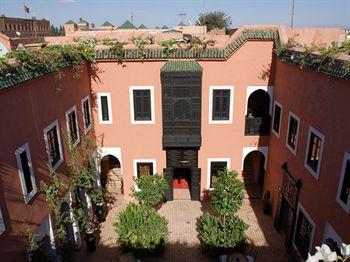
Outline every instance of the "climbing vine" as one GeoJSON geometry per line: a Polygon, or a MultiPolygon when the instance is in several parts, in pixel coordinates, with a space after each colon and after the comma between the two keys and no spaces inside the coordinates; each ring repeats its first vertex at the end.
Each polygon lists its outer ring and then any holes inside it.
{"type": "Polygon", "coordinates": [[[122,41],[123,42],[117,41],[118,40],[113,41],[109,39],[105,39],[104,41],[103,39],[103,44],[111,47],[110,48],[110,49],[118,62],[122,62],[124,58],[124,45],[126,45],[126,42],[122,41]]]}
{"type": "Polygon", "coordinates": [[[169,40],[165,40],[159,43],[163,48],[163,52],[168,56],[170,56],[179,46],[180,48],[180,43],[173,38],[169,40]]]}

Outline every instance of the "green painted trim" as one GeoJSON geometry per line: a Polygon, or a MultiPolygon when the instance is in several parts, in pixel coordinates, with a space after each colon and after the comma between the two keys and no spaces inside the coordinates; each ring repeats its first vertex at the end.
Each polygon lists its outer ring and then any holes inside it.
{"type": "Polygon", "coordinates": [[[161,69],[161,72],[202,72],[202,68],[200,64],[197,61],[193,60],[168,60],[161,69]]]}

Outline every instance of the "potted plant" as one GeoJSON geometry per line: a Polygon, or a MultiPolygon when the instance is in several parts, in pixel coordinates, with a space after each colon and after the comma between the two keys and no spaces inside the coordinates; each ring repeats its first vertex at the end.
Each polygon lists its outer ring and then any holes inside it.
{"type": "Polygon", "coordinates": [[[90,252],[94,252],[96,249],[96,238],[94,234],[95,229],[94,228],[93,223],[89,222],[88,222],[86,227],[85,229],[86,235],[84,239],[87,246],[87,251],[90,252]]]}
{"type": "Polygon", "coordinates": [[[264,214],[269,214],[271,209],[270,196],[270,192],[268,191],[267,190],[264,194],[262,202],[263,202],[263,210],[264,214]]]}
{"type": "Polygon", "coordinates": [[[97,217],[98,222],[101,223],[105,221],[106,220],[105,217],[105,212],[104,203],[102,202],[98,202],[100,203],[96,203],[96,208],[95,213],[97,217]]]}

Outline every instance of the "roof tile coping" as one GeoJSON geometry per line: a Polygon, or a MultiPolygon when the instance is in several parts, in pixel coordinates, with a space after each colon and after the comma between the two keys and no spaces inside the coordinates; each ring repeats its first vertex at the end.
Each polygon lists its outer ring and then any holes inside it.
{"type": "Polygon", "coordinates": [[[161,69],[161,72],[202,72],[202,68],[200,64],[197,61],[193,60],[168,60],[163,66],[161,69]]]}

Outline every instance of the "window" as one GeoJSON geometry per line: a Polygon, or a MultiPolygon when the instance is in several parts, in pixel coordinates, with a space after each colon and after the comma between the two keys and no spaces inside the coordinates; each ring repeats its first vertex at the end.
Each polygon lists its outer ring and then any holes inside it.
{"type": "Polygon", "coordinates": [[[87,97],[82,100],[82,106],[83,114],[84,126],[85,134],[90,129],[92,125],[91,118],[91,112],[90,101],[89,97],[87,97]]]}
{"type": "Polygon", "coordinates": [[[35,194],[36,194],[37,190],[34,174],[33,167],[30,154],[29,147],[28,143],[27,143],[23,145],[23,146],[16,150],[15,154],[16,156],[18,167],[20,179],[22,187],[25,203],[28,203],[35,194]]]}
{"type": "Polygon", "coordinates": [[[5,227],[5,223],[2,215],[1,208],[0,211],[0,235],[1,235],[5,232],[6,228],[5,227]]]}
{"type": "Polygon", "coordinates": [[[79,141],[80,137],[79,136],[79,131],[78,126],[77,115],[76,106],[73,106],[71,109],[66,112],[66,117],[67,129],[69,137],[74,145],[76,145],[79,141]]]}
{"type": "Polygon", "coordinates": [[[291,112],[289,114],[289,120],[287,136],[286,145],[289,150],[294,154],[296,154],[298,140],[299,124],[300,120],[299,119],[296,115],[291,112]]]}
{"type": "Polygon", "coordinates": [[[154,159],[137,159],[135,160],[134,161],[134,174],[135,178],[148,175],[152,175],[156,173],[156,160],[154,159]]]}
{"type": "Polygon", "coordinates": [[[209,123],[213,124],[217,123],[218,124],[228,124],[232,123],[233,100],[233,86],[215,86],[217,87],[210,86],[209,103],[209,123]]]}
{"type": "Polygon", "coordinates": [[[61,144],[60,136],[58,126],[58,122],[57,120],[54,122],[46,128],[45,127],[44,134],[49,162],[51,166],[54,170],[62,163],[63,159],[61,144]]]}
{"type": "Polygon", "coordinates": [[[274,106],[273,124],[272,127],[273,132],[278,136],[279,136],[281,123],[282,113],[282,107],[279,103],[275,101],[274,106]]]}
{"type": "Polygon", "coordinates": [[[324,141],[324,136],[314,128],[310,127],[309,132],[307,147],[306,153],[305,166],[311,173],[317,180],[319,175],[320,164],[322,156],[323,145],[324,141]]]}
{"type": "Polygon", "coordinates": [[[306,259],[311,248],[312,243],[313,241],[313,237],[315,229],[315,224],[308,214],[306,212],[304,208],[299,204],[298,215],[298,216],[295,229],[294,241],[294,245],[297,250],[301,256],[304,260],[306,259]]]}
{"type": "Polygon", "coordinates": [[[153,86],[130,86],[130,100],[131,122],[133,124],[154,124],[154,90],[153,86]]]}
{"type": "Polygon", "coordinates": [[[341,176],[339,182],[338,190],[337,195],[337,201],[344,209],[347,213],[350,213],[350,155],[349,153],[345,153],[342,167],[341,176]]]}
{"type": "Polygon", "coordinates": [[[191,112],[190,99],[181,99],[183,98],[179,99],[174,103],[174,120],[177,121],[190,121],[191,119],[191,112]]]}
{"type": "Polygon", "coordinates": [[[99,115],[100,124],[112,124],[112,117],[111,102],[111,98],[110,93],[99,93],[98,96],[99,115]]]}
{"type": "Polygon", "coordinates": [[[222,171],[230,168],[230,158],[209,158],[208,161],[208,170],[207,185],[207,189],[212,189],[214,188],[217,181],[217,176],[219,171],[222,171]]]}

